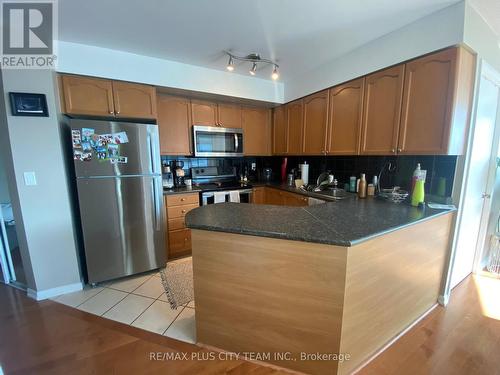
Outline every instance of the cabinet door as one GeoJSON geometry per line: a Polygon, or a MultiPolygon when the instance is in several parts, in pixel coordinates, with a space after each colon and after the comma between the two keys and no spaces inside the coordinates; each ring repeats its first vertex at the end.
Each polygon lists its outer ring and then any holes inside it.
{"type": "Polygon", "coordinates": [[[326,141],[328,118],[328,102],[329,94],[328,90],[324,90],[324,91],[311,95],[303,99],[303,109],[304,117],[303,121],[304,135],[304,154],[326,154],[326,141]]]}
{"type": "Polygon", "coordinates": [[[62,85],[65,105],[64,112],[67,114],[83,115],[100,116],[114,116],[113,95],[112,84],[110,80],[77,76],[62,75],[62,85]]]}
{"type": "Polygon", "coordinates": [[[217,122],[217,104],[212,102],[193,100],[191,102],[191,115],[192,125],[216,126],[217,122]]]}
{"type": "Polygon", "coordinates": [[[269,155],[270,153],[271,134],[270,117],[270,110],[263,108],[242,107],[242,122],[244,133],[244,155],[269,155]]]}
{"type": "Polygon", "coordinates": [[[273,154],[282,155],[288,153],[288,138],[287,140],[288,132],[288,124],[286,116],[286,106],[282,105],[273,109],[273,145],[272,150],[273,154]]]}
{"type": "Polygon", "coordinates": [[[160,149],[162,155],[187,155],[191,154],[190,147],[190,103],[189,99],[179,97],[158,95],[158,122],[160,141],[160,149]]]}
{"type": "Polygon", "coordinates": [[[153,86],[124,82],[112,81],[115,112],[116,117],[124,118],[155,119],[157,118],[156,97],[156,90],[153,86]]]}
{"type": "Polygon", "coordinates": [[[299,194],[296,194],[287,192],[283,192],[283,204],[286,206],[307,206],[308,204],[308,198],[299,194]]]}
{"type": "Polygon", "coordinates": [[[266,202],[266,188],[264,187],[257,187],[253,189],[252,196],[252,203],[257,204],[265,204],[266,202]]]}
{"type": "Polygon", "coordinates": [[[406,64],[405,81],[405,88],[398,146],[398,152],[408,154],[446,154],[450,131],[455,83],[457,52],[457,48],[452,48],[441,52],[420,58],[406,64]]]}
{"type": "Polygon", "coordinates": [[[396,152],[402,101],[404,72],[404,65],[399,65],[367,76],[365,83],[364,108],[363,113],[362,127],[361,148],[360,153],[368,155],[390,155],[396,152]]]}
{"type": "Polygon", "coordinates": [[[288,134],[288,154],[293,155],[298,155],[303,153],[303,100],[297,100],[286,105],[287,112],[288,134]]]}
{"type": "Polygon", "coordinates": [[[284,201],[283,192],[279,190],[272,188],[266,188],[265,193],[265,202],[266,204],[275,205],[283,205],[284,201]]]}
{"type": "Polygon", "coordinates": [[[217,115],[218,113],[217,119],[218,125],[229,128],[242,128],[242,114],[241,107],[238,105],[225,104],[219,103],[217,106],[217,115]]]}
{"type": "Polygon", "coordinates": [[[327,153],[335,155],[357,155],[359,152],[362,115],[363,111],[364,78],[361,78],[330,89],[329,121],[329,125],[327,153]]]}

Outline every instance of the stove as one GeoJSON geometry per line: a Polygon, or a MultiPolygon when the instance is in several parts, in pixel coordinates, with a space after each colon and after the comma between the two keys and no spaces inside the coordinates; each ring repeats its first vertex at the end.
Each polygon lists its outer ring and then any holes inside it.
{"type": "Polygon", "coordinates": [[[234,171],[231,173],[220,173],[218,167],[201,167],[197,168],[191,168],[192,183],[201,190],[200,195],[202,205],[227,202],[250,203],[253,190],[252,189],[252,185],[240,182],[234,171]],[[236,190],[238,194],[234,193],[236,190]]]}

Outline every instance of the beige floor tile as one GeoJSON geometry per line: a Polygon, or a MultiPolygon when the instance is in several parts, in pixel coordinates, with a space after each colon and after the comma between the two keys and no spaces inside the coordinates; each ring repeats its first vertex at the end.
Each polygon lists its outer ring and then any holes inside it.
{"type": "Polygon", "coordinates": [[[153,276],[150,274],[146,274],[148,275],[132,276],[120,279],[116,281],[111,282],[107,287],[125,292],[131,292],[136,289],[141,285],[151,278],[153,276]]]}
{"type": "Polygon", "coordinates": [[[128,295],[127,293],[121,291],[110,289],[105,288],[101,292],[94,296],[89,299],[82,304],[77,307],[78,309],[97,315],[101,315],[103,314],[128,295]]]}
{"type": "Polygon", "coordinates": [[[152,277],[132,292],[135,294],[156,299],[164,293],[164,289],[160,278],[152,277]]]}
{"type": "Polygon", "coordinates": [[[131,293],[105,313],[103,317],[117,321],[127,324],[130,324],[154,302],[154,299],[149,298],[132,294],[131,293]]]}
{"type": "Polygon", "coordinates": [[[136,319],[132,324],[133,326],[153,332],[159,334],[163,334],[165,331],[180,313],[182,311],[182,307],[175,310],[172,310],[167,302],[156,300],[153,304],[136,319]]]}
{"type": "Polygon", "coordinates": [[[92,288],[87,285],[83,290],[71,293],[64,294],[56,297],[52,300],[72,307],[76,307],[83,303],[97,294],[101,292],[104,289],[101,287],[92,288]]]}
{"type": "Polygon", "coordinates": [[[195,313],[195,310],[190,308],[184,308],[179,315],[170,326],[164,334],[166,336],[186,342],[191,343],[196,343],[195,313]]]}
{"type": "Polygon", "coordinates": [[[190,301],[189,303],[185,305],[186,307],[195,308],[195,301],[193,300],[194,301],[190,301]]]}

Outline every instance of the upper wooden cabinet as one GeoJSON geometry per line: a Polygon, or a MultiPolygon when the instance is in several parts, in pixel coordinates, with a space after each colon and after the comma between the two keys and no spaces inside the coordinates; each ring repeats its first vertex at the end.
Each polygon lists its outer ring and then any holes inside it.
{"type": "Polygon", "coordinates": [[[453,48],[414,60],[406,64],[405,85],[403,104],[398,144],[398,153],[407,154],[460,154],[463,150],[466,129],[469,116],[470,100],[466,100],[465,106],[461,101],[470,97],[473,83],[473,76],[474,58],[467,50],[457,48],[453,48]]]}
{"type": "Polygon", "coordinates": [[[241,112],[242,124],[244,132],[244,146],[243,150],[245,155],[270,155],[271,151],[271,131],[270,116],[271,118],[270,110],[265,108],[243,107],[241,112]]]}
{"type": "Polygon", "coordinates": [[[229,104],[223,103],[217,103],[217,122],[219,126],[230,128],[242,128],[242,110],[240,105],[229,104]]]}
{"type": "Polygon", "coordinates": [[[62,89],[63,91],[64,113],[72,115],[109,116],[114,114],[113,91],[112,83],[110,80],[87,77],[67,75],[62,75],[62,89]]]}
{"type": "Polygon", "coordinates": [[[123,118],[135,118],[154,119],[157,117],[156,98],[156,92],[155,88],[151,86],[117,81],[112,81],[115,112],[115,116],[123,118]]]}
{"type": "Polygon", "coordinates": [[[111,116],[123,118],[156,119],[156,90],[153,86],[88,77],[67,75],[62,75],[62,84],[64,108],[64,113],[71,115],[75,115],[98,116],[107,117],[111,116]]]}
{"type": "Polygon", "coordinates": [[[191,141],[190,124],[190,101],[186,98],[171,96],[159,95],[157,100],[158,118],[158,123],[160,139],[160,149],[162,155],[187,155],[191,154],[191,149],[190,145],[191,141]]]}
{"type": "Polygon", "coordinates": [[[287,116],[288,142],[288,153],[293,155],[302,154],[303,152],[303,100],[297,100],[286,105],[287,116]]]}
{"type": "Polygon", "coordinates": [[[364,86],[365,78],[360,78],[330,89],[329,114],[329,125],[327,149],[327,154],[338,155],[355,155],[359,153],[361,125],[363,109],[364,86]]]}
{"type": "Polygon", "coordinates": [[[329,91],[326,90],[321,92],[311,95],[303,99],[303,138],[304,148],[303,152],[306,154],[314,155],[326,153],[326,140],[328,120],[328,111],[329,91]]]}
{"type": "Polygon", "coordinates": [[[400,119],[405,65],[399,65],[367,76],[365,82],[364,105],[362,124],[361,143],[360,153],[370,155],[386,155],[396,153],[400,119]]]}
{"type": "Polygon", "coordinates": [[[282,105],[273,109],[273,145],[272,150],[273,154],[283,155],[288,153],[288,124],[286,114],[286,106],[282,105]]]}
{"type": "Polygon", "coordinates": [[[196,100],[191,100],[191,117],[192,125],[217,126],[217,104],[212,102],[196,100]]]}

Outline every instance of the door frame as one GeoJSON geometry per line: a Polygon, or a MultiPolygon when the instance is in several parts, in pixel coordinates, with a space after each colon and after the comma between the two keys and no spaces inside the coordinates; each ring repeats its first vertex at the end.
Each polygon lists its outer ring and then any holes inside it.
{"type": "Polygon", "coordinates": [[[2,269],[3,276],[3,280],[5,284],[9,284],[16,281],[16,276],[10,251],[3,215],[2,207],[0,205],[0,265],[2,269]]]}
{"type": "MultiPolygon", "coordinates": [[[[458,238],[458,234],[461,228],[465,198],[466,188],[469,178],[469,172],[471,165],[471,154],[476,126],[477,110],[480,88],[480,83],[483,76],[492,77],[496,77],[500,74],[482,59],[478,57],[477,62],[475,75],[474,92],[470,118],[470,126],[467,137],[466,150],[464,155],[458,157],[455,172],[455,176],[452,195],[453,201],[458,207],[454,222],[452,225],[453,231],[453,235],[450,247],[450,254],[445,265],[442,283],[441,292],[438,298],[439,305],[447,306],[451,292],[451,282],[452,274],[455,262],[458,238]]],[[[478,251],[479,236],[478,236],[472,272],[475,274],[480,263],[478,251]]],[[[500,121],[499,117],[500,105],[497,109],[497,118],[495,126],[495,136],[499,133],[500,121]]],[[[484,202],[481,217],[481,221],[484,214],[484,202]]],[[[491,169],[488,178],[488,182],[490,179],[491,169]]],[[[482,229],[480,226],[480,234],[482,229]]],[[[498,143],[496,142],[498,148],[498,143]]]]}

